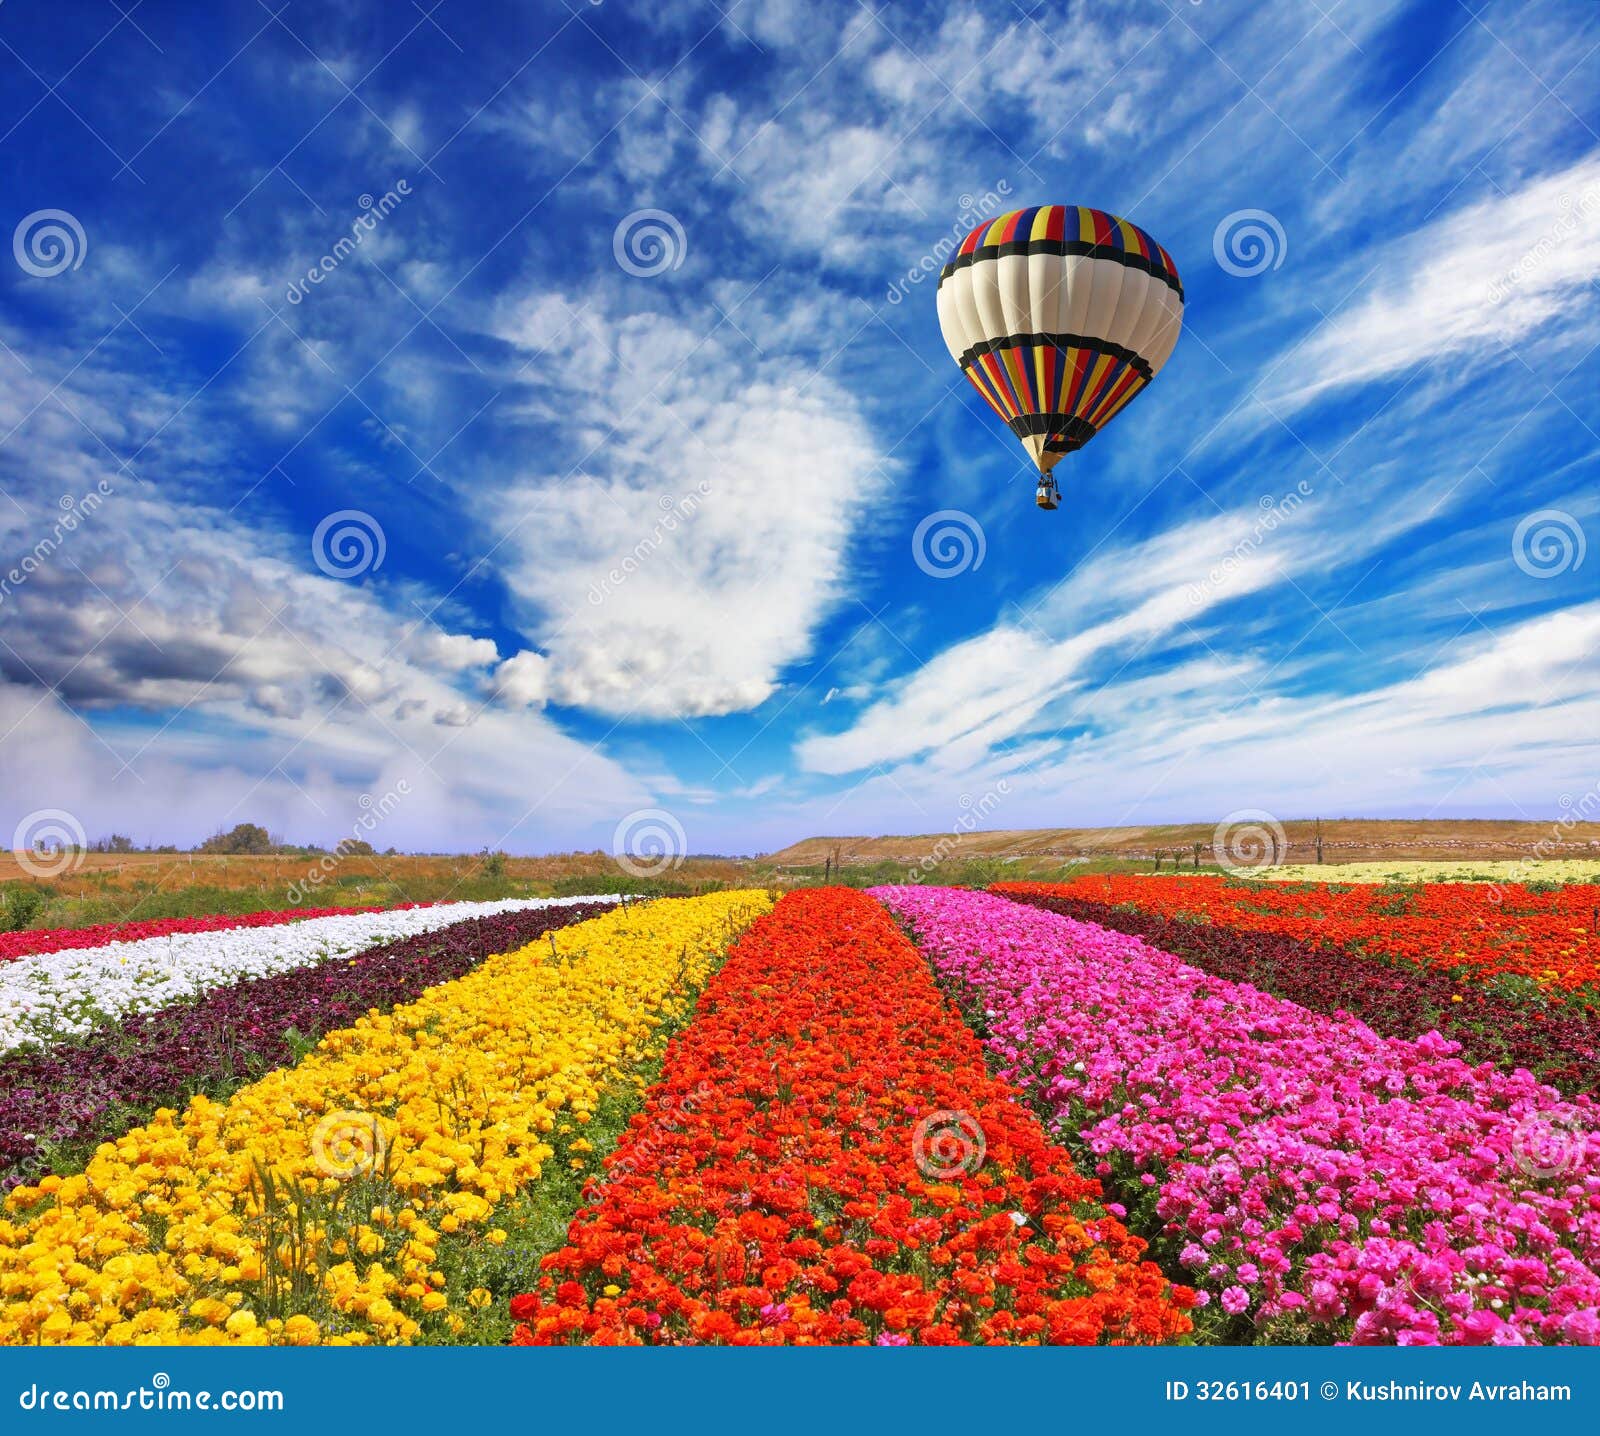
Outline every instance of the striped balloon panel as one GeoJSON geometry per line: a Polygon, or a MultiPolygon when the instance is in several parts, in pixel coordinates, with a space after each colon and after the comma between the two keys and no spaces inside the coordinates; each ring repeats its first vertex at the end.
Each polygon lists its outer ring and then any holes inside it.
{"type": "Polygon", "coordinates": [[[1041,206],[1005,214],[972,230],[941,274],[937,299],[941,330],[952,356],[983,397],[1019,439],[1044,472],[1063,454],[1082,446],[1143,389],[1169,358],[1181,328],[1184,290],[1170,255],[1139,227],[1101,211],[1072,206],[1041,206]]]}

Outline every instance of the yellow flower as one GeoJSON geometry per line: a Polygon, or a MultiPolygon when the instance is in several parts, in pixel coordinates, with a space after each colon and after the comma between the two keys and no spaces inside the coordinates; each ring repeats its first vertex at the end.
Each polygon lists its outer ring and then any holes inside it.
{"type": "Polygon", "coordinates": [[[490,1305],[493,1299],[492,1295],[486,1288],[478,1287],[470,1291],[467,1298],[469,1305],[476,1309],[481,1310],[490,1305]]]}
{"type": "Polygon", "coordinates": [[[1443,882],[1525,883],[1529,882],[1586,883],[1600,882],[1600,859],[1506,860],[1380,861],[1326,864],[1292,864],[1262,869],[1251,876],[1284,881],[1330,883],[1443,882]]]}
{"type": "Polygon", "coordinates": [[[299,1314],[289,1317],[283,1327],[283,1337],[293,1345],[316,1345],[320,1337],[320,1329],[315,1321],[303,1314],[299,1314]]]}
{"type": "MultiPolygon", "coordinates": [[[[562,960],[552,963],[545,943],[490,958],[466,976],[425,991],[417,1000],[329,1033],[297,1066],[274,1071],[220,1103],[201,1095],[102,1146],[81,1174],[48,1177],[9,1196],[0,1225],[0,1344],[155,1341],[313,1344],[325,1339],[322,1324],[304,1312],[259,1324],[243,1305],[261,1281],[299,1281],[342,1343],[406,1342],[418,1335],[420,1314],[439,1310],[439,1234],[488,1228],[496,1208],[541,1180],[558,1123],[576,1131],[590,1121],[604,1093],[661,1050],[663,1018],[684,1012],[733,934],[772,906],[764,892],[734,892],[663,901],[575,925],[562,936],[562,960]],[[358,1193],[364,1206],[354,1213],[344,1203],[358,1193]]],[[[494,1246],[507,1240],[503,1227],[484,1231],[494,1246]]],[[[581,1136],[569,1150],[593,1151],[581,1136]]]]}

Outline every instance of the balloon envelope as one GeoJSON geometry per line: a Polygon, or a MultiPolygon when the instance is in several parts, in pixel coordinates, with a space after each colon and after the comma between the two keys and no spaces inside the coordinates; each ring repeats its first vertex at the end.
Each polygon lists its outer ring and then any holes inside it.
{"type": "Polygon", "coordinates": [[[1084,207],[1051,205],[1013,211],[972,229],[941,274],[937,295],[938,316],[945,343],[967,377],[1047,475],[1063,454],[1079,449],[1141,392],[1166,363],[1178,339],[1184,306],[1182,285],[1171,256],[1144,231],[1117,216],[1084,207]]]}

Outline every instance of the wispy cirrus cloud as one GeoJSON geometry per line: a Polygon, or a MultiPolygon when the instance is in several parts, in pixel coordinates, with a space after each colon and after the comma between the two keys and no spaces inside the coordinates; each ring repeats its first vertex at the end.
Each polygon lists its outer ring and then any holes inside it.
{"type": "Polygon", "coordinates": [[[1371,278],[1360,297],[1314,330],[1266,379],[1260,397],[1273,411],[1292,412],[1346,387],[1405,374],[1429,360],[1505,362],[1507,348],[1562,321],[1557,336],[1575,360],[1600,337],[1600,305],[1592,280],[1600,268],[1600,155],[1599,151],[1508,193],[1467,205],[1408,235],[1390,236],[1382,247],[1355,262],[1371,266],[1371,278]]]}

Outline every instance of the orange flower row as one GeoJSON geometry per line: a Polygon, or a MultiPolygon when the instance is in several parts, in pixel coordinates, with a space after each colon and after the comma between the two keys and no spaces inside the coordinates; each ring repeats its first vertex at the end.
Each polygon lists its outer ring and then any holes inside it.
{"type": "Polygon", "coordinates": [[[995,885],[995,890],[1132,906],[1146,912],[1207,922],[1239,930],[1277,933],[1303,941],[1361,951],[1391,959],[1448,966],[1484,976],[1526,977],[1592,1008],[1600,982],[1600,946],[1594,930],[1594,914],[1600,903],[1600,885],[1578,884],[1541,892],[1516,884],[1432,883],[1398,888],[1367,884],[1352,887],[1288,884],[1237,884],[1209,875],[1171,877],[1094,874],[1061,884],[1021,883],[995,885]]]}
{"type": "Polygon", "coordinates": [[[943,1000],[923,959],[874,899],[850,889],[793,892],[746,932],[702,997],[696,1018],[668,1051],[664,1073],[571,1225],[567,1246],[547,1257],[537,1291],[512,1299],[518,1344],[901,1344],[1161,1342],[1189,1333],[1193,1291],[1172,1285],[1143,1255],[1143,1244],[1099,1205],[1099,1183],[1081,1176],[1009,1087],[988,1075],[979,1042],[943,1000]]]}

